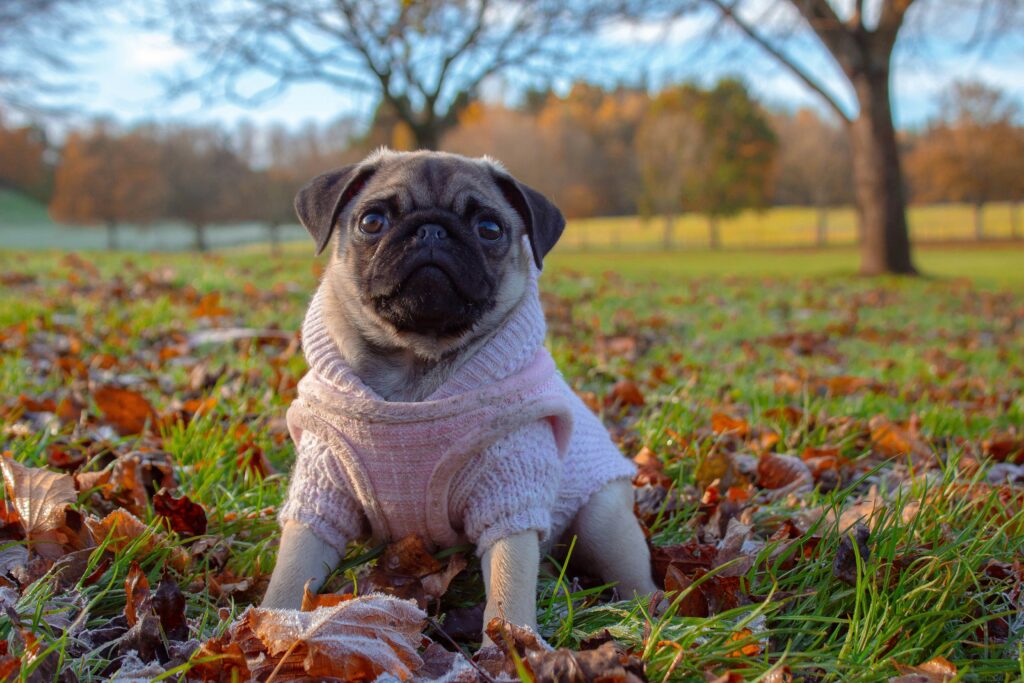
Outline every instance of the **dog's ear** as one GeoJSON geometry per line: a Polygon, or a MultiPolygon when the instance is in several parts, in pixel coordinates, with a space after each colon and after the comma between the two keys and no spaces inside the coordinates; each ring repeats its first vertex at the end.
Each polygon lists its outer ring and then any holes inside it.
{"type": "Polygon", "coordinates": [[[565,227],[565,220],[559,209],[541,193],[503,173],[495,172],[495,181],[505,197],[523,220],[537,267],[542,268],[543,259],[556,244],[565,227]]]}
{"type": "Polygon", "coordinates": [[[295,210],[301,222],[316,242],[316,255],[321,254],[329,242],[339,215],[344,208],[363,188],[377,167],[353,164],[327,172],[316,177],[299,190],[294,202],[295,210]]]}

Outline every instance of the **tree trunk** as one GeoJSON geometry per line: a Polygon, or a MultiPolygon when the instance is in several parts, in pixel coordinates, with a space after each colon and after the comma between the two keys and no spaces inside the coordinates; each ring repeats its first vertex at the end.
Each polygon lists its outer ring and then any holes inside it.
{"type": "Polygon", "coordinates": [[[194,239],[195,237],[194,246],[196,251],[205,252],[208,250],[208,246],[206,238],[206,228],[205,224],[194,224],[194,239]]]}
{"type": "Polygon", "coordinates": [[[864,69],[851,77],[860,107],[860,114],[849,126],[855,189],[855,199],[861,237],[861,274],[872,275],[888,273],[901,274],[917,274],[912,260],[898,145],[892,117],[890,98],[888,64],[884,68],[864,69]]]}
{"type": "Polygon", "coordinates": [[[109,221],[106,223],[107,239],[107,247],[109,251],[116,251],[118,248],[118,225],[116,221],[109,221]]]}
{"type": "Polygon", "coordinates": [[[440,149],[440,143],[443,131],[441,126],[431,122],[414,126],[412,129],[417,149],[434,151],[440,149]]]}
{"type": "Polygon", "coordinates": [[[983,205],[980,201],[973,204],[973,216],[975,237],[977,241],[983,241],[985,237],[983,209],[983,205]]]}
{"type": "Polygon", "coordinates": [[[670,251],[673,249],[674,241],[674,217],[670,212],[666,212],[663,217],[664,225],[663,246],[666,251],[670,251]]]}
{"type": "Polygon", "coordinates": [[[716,250],[720,248],[720,241],[718,221],[717,217],[713,214],[708,214],[709,245],[709,249],[716,250]]]}
{"type": "Polygon", "coordinates": [[[269,239],[271,247],[271,252],[272,256],[277,257],[281,255],[280,242],[280,224],[273,222],[268,224],[269,239]]]}
{"type": "Polygon", "coordinates": [[[823,247],[827,246],[828,240],[828,228],[827,224],[828,220],[828,207],[823,204],[819,204],[817,214],[817,244],[819,247],[823,247]]]}

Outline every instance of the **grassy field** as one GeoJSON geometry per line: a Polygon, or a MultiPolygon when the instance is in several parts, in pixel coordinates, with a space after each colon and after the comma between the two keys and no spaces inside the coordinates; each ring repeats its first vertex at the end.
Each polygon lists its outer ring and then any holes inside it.
{"type": "MultiPolygon", "coordinates": [[[[105,231],[100,228],[59,226],[50,220],[43,206],[18,194],[0,189],[0,246],[12,249],[103,249],[106,245],[105,231]]],[[[803,207],[777,207],[762,212],[748,211],[720,221],[721,243],[725,249],[811,246],[817,243],[817,211],[803,207]]],[[[660,218],[644,221],[636,216],[571,220],[560,247],[565,251],[605,250],[619,248],[634,250],[661,250],[664,246],[664,221],[660,218]]],[[[911,206],[909,214],[912,238],[918,241],[973,241],[974,236],[972,208],[966,205],[911,206]]],[[[189,249],[193,243],[192,233],[186,226],[163,223],[150,226],[125,226],[121,228],[122,244],[135,251],[171,251],[189,249]]],[[[266,228],[255,223],[213,227],[208,231],[211,246],[220,247],[267,241],[266,228]]],[[[675,218],[672,242],[677,249],[704,248],[708,245],[707,221],[701,216],[685,215],[675,218]]],[[[855,243],[856,219],[852,208],[844,207],[829,211],[829,245],[843,246],[855,243]]],[[[1013,236],[1010,204],[993,203],[985,208],[986,235],[990,238],[1005,240],[1013,236]]],[[[307,236],[300,226],[282,227],[282,240],[302,240],[307,236]]]]}
{"type": "MultiPolygon", "coordinates": [[[[853,276],[855,252],[838,249],[803,253],[559,254],[548,263],[543,283],[552,352],[570,384],[598,409],[624,452],[641,463],[637,504],[655,549],[655,573],[675,598],[667,615],[651,615],[646,601],[617,602],[578,567],[560,574],[558,556],[545,569],[538,600],[542,634],[553,645],[574,648],[604,629],[643,658],[648,679],[697,681],[731,672],[730,681],[884,681],[926,663],[970,681],[1016,681],[1024,678],[1024,370],[1024,291],[1019,250],[920,250],[919,261],[934,278],[870,280],[853,276]]],[[[153,587],[173,583],[184,598],[188,634],[157,634],[149,677],[186,678],[196,643],[217,635],[264,590],[276,551],[276,513],[294,454],[281,421],[306,364],[288,337],[298,327],[318,272],[305,244],[274,260],[255,247],[216,255],[91,255],[87,260],[56,252],[0,252],[0,450],[23,463],[76,474],[75,517],[94,521],[120,507],[136,513],[149,528],[74,554],[77,535],[68,530],[56,541],[74,562],[47,560],[38,542],[26,554],[9,515],[0,554],[7,576],[0,579],[0,634],[25,681],[34,668],[50,681],[63,668],[86,680],[103,680],[135,664],[125,652],[136,641],[127,616],[139,575],[125,585],[136,561],[153,587]],[[201,506],[208,524],[203,532],[172,531],[153,494],[163,485],[201,506]],[[151,409],[147,428],[127,427],[104,398],[112,386],[140,395],[151,409]],[[201,342],[196,332],[237,327],[288,332],[227,343],[201,342]]],[[[483,597],[479,567],[472,561],[430,613],[449,626],[483,597]]],[[[340,590],[372,564],[381,550],[357,544],[327,590],[340,590]]],[[[472,651],[473,639],[463,634],[455,639],[472,651]]]]}

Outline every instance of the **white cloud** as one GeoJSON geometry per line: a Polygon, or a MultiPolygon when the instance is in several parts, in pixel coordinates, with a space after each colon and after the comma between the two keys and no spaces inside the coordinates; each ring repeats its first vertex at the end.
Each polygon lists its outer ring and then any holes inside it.
{"type": "Polygon", "coordinates": [[[157,33],[136,33],[126,38],[121,47],[121,51],[126,65],[138,71],[150,71],[169,68],[178,64],[187,58],[190,54],[185,49],[175,44],[168,36],[157,33]]]}

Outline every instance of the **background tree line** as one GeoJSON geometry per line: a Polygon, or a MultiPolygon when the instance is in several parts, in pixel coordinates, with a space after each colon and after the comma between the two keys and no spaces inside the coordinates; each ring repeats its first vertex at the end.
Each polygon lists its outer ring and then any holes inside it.
{"type": "MultiPolygon", "coordinates": [[[[564,97],[550,91],[529,91],[518,107],[476,100],[461,108],[454,124],[441,136],[441,148],[469,155],[489,154],[503,161],[516,176],[545,190],[570,218],[639,214],[663,222],[665,246],[672,246],[674,217],[682,212],[706,215],[710,245],[718,245],[717,219],[740,211],[776,205],[812,206],[818,208],[818,240],[827,242],[828,210],[855,200],[848,139],[840,127],[813,109],[771,113],[754,100],[740,81],[726,79],[707,89],[688,83],[652,93],[637,87],[604,88],[577,82],[564,97]]],[[[118,247],[118,225],[172,221],[192,226],[196,249],[205,250],[209,226],[242,222],[265,224],[275,245],[281,225],[295,223],[290,201],[299,185],[324,169],[356,160],[380,144],[410,150],[421,144],[408,123],[383,101],[367,128],[345,118],[331,124],[261,128],[244,123],[232,129],[151,123],[126,129],[104,120],[69,132],[58,146],[47,140],[40,127],[11,125],[0,119],[0,184],[46,201],[55,220],[71,224],[105,226],[111,248],[118,247]]],[[[969,202],[975,207],[977,238],[985,237],[981,208],[990,201],[1019,202],[1024,196],[1024,135],[1018,107],[1002,93],[979,83],[960,83],[941,96],[936,119],[925,129],[899,135],[910,196],[918,202],[969,202]]],[[[1014,211],[1013,235],[1020,235],[1018,211],[1014,211]]]]}

